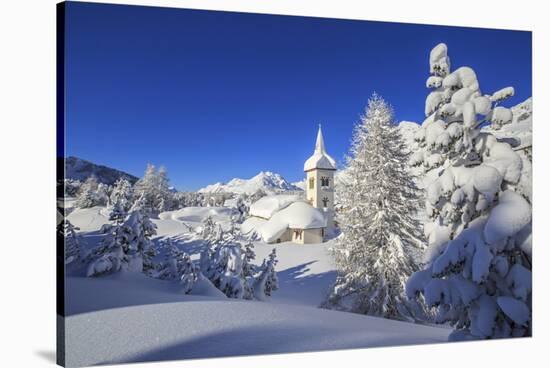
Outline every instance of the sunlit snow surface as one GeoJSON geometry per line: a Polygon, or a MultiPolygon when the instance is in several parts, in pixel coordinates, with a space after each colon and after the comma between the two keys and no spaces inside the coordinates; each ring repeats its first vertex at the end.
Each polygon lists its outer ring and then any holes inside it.
{"type": "MultiPolygon", "coordinates": [[[[66,330],[67,366],[77,366],[129,362],[292,352],[443,342],[447,340],[449,329],[411,324],[343,312],[333,311],[318,308],[336,275],[328,249],[333,243],[298,245],[288,243],[276,244],[279,262],[277,266],[280,288],[268,302],[228,299],[206,282],[195,286],[190,296],[182,294],[177,283],[153,279],[140,274],[121,274],[89,279],[75,275],[67,277],[66,330]]],[[[229,222],[230,209],[202,207],[163,213],[154,221],[159,229],[155,241],[170,237],[196,259],[203,245],[189,229],[199,227],[203,217],[210,215],[223,224],[229,222]]],[[[81,229],[82,241],[91,246],[101,238],[97,231],[106,221],[104,208],[95,207],[90,209],[76,209],[69,216],[69,220],[81,229]]],[[[274,246],[259,242],[255,246],[257,264],[267,256],[274,246]]]]}

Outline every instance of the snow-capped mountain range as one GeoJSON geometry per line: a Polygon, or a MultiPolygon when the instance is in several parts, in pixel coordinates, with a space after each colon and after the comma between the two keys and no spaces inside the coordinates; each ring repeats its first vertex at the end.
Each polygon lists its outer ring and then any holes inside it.
{"type": "Polygon", "coordinates": [[[297,186],[290,183],[279,174],[267,171],[263,171],[249,179],[235,178],[226,183],[219,182],[214,184],[212,184],[198,190],[198,192],[205,193],[233,193],[242,194],[240,193],[253,194],[259,190],[263,190],[268,194],[290,191],[297,191],[302,190],[297,186]]]}
{"type": "Polygon", "coordinates": [[[65,178],[75,180],[84,181],[92,175],[97,178],[98,182],[110,185],[113,185],[119,178],[123,178],[134,184],[139,178],[125,172],[105,166],[96,164],[73,156],[65,158],[65,178]]]}

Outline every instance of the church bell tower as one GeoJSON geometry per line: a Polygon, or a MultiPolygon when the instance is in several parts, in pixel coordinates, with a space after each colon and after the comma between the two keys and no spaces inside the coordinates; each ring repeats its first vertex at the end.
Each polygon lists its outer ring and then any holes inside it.
{"type": "Polygon", "coordinates": [[[304,171],[306,174],[306,197],[312,206],[320,210],[324,213],[327,220],[327,229],[332,229],[334,226],[334,174],[336,170],[336,165],[335,161],[331,156],[327,154],[322,133],[321,125],[319,125],[314,153],[304,164],[304,171]]]}

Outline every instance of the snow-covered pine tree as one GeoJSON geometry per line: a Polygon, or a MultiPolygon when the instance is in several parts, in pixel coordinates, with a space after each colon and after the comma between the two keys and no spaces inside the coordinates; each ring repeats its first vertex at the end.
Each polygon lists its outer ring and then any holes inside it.
{"type": "Polygon", "coordinates": [[[174,196],[169,186],[169,181],[167,171],[165,167],[161,166],[158,172],[157,179],[157,192],[156,211],[161,212],[171,210],[173,206],[173,200],[174,196]]]}
{"type": "Polygon", "coordinates": [[[72,225],[72,224],[69,220],[65,218],[61,224],[60,222],[61,229],[59,230],[63,232],[65,249],[65,265],[80,261],[83,257],[82,250],[78,236],[76,232],[79,228],[72,225]]]}
{"type": "Polygon", "coordinates": [[[134,192],[137,198],[139,198],[141,202],[139,205],[145,213],[149,214],[153,214],[156,210],[157,198],[157,172],[155,166],[151,164],[148,164],[145,172],[143,177],[138,180],[134,186],[134,192]]]}
{"type": "Polygon", "coordinates": [[[430,75],[426,85],[433,90],[426,99],[425,112],[427,116],[415,138],[421,149],[412,157],[412,162],[425,168],[432,179],[426,190],[426,209],[430,220],[424,225],[429,244],[425,258],[426,268],[414,274],[407,283],[407,294],[412,299],[422,294],[427,305],[437,309],[436,322],[450,324],[456,329],[448,338],[454,340],[524,336],[531,335],[531,204],[524,190],[521,158],[507,143],[497,140],[491,133],[481,132],[481,127],[488,123],[500,125],[509,119],[508,109],[496,105],[514,93],[513,88],[508,87],[489,95],[482,94],[475,71],[468,67],[461,67],[451,72],[446,44],[438,44],[430,53],[430,75]]]}
{"type": "Polygon", "coordinates": [[[148,216],[141,209],[134,209],[126,218],[123,223],[105,227],[104,229],[107,233],[105,238],[99,247],[94,250],[90,255],[91,260],[88,266],[87,276],[97,276],[105,274],[117,272],[123,270],[148,273],[153,270],[152,258],[154,257],[155,253],[151,237],[156,234],[156,225],[152,223],[148,216]]]}
{"type": "Polygon", "coordinates": [[[109,204],[113,205],[118,202],[122,209],[126,211],[130,210],[134,200],[133,195],[133,191],[131,183],[127,179],[119,178],[115,183],[109,199],[109,204]]]}
{"type": "Polygon", "coordinates": [[[201,224],[199,236],[205,241],[207,247],[211,247],[216,244],[220,241],[223,234],[223,232],[220,225],[215,222],[211,216],[206,216],[203,220],[201,224]]]}
{"type": "Polygon", "coordinates": [[[252,242],[248,241],[244,244],[243,259],[243,276],[246,278],[253,277],[257,272],[257,268],[252,262],[256,257],[254,250],[254,246],[252,242]]]}
{"type": "Polygon", "coordinates": [[[183,253],[181,258],[178,276],[179,281],[182,286],[183,292],[186,294],[192,291],[194,284],[199,280],[200,274],[200,269],[194,263],[191,259],[190,255],[186,253],[183,253]]]}
{"type": "Polygon", "coordinates": [[[424,248],[424,241],[417,215],[421,200],[421,192],[415,184],[407,166],[409,155],[399,132],[396,128],[392,109],[379,95],[373,94],[369,101],[365,114],[355,128],[350,153],[347,159],[347,173],[345,181],[340,189],[341,211],[338,216],[341,234],[334,249],[338,274],[337,279],[323,307],[401,320],[413,320],[424,317],[418,304],[409,302],[404,292],[406,280],[418,268],[413,258],[413,251],[424,248]]]}
{"type": "Polygon", "coordinates": [[[275,269],[277,263],[276,254],[276,250],[274,247],[272,251],[268,256],[263,262],[259,269],[259,273],[254,283],[253,288],[254,297],[259,300],[265,300],[266,297],[270,297],[274,291],[275,291],[279,288],[277,275],[275,269]]]}
{"type": "Polygon", "coordinates": [[[123,222],[127,215],[126,211],[121,203],[121,199],[118,199],[112,206],[110,209],[109,216],[109,220],[113,222],[117,225],[121,224],[123,222]]]}
{"type": "Polygon", "coordinates": [[[255,281],[255,267],[251,262],[256,257],[251,242],[243,246],[242,241],[242,236],[236,223],[232,221],[228,229],[223,230],[221,226],[213,221],[211,217],[206,217],[203,222],[201,236],[205,241],[205,249],[201,254],[200,267],[202,274],[208,278],[215,286],[229,297],[234,298],[253,299],[253,285],[255,281]]]}
{"type": "Polygon", "coordinates": [[[165,255],[163,262],[155,266],[155,271],[151,273],[153,277],[161,279],[172,280],[176,280],[181,283],[184,293],[189,293],[198,279],[200,271],[198,267],[193,262],[188,254],[182,251],[168,238],[163,244],[165,255]]]}
{"type": "Polygon", "coordinates": [[[247,217],[248,217],[250,204],[248,203],[249,199],[249,196],[245,193],[243,193],[238,196],[235,203],[235,209],[237,213],[237,217],[236,220],[239,224],[240,223],[244,222],[247,217]]]}
{"type": "Polygon", "coordinates": [[[135,184],[134,189],[136,196],[143,197],[143,202],[142,206],[148,214],[157,213],[172,209],[173,205],[173,193],[171,192],[168,184],[169,182],[166,169],[162,166],[157,173],[157,171],[154,165],[148,164],[148,165],[143,177],[135,184]]]}
{"type": "Polygon", "coordinates": [[[97,180],[94,176],[90,176],[80,187],[77,196],[75,204],[77,208],[89,208],[98,205],[96,193],[98,188],[98,184],[97,180]]]}
{"type": "Polygon", "coordinates": [[[100,206],[104,206],[108,205],[110,193],[111,189],[109,185],[103,183],[99,183],[96,190],[95,195],[95,197],[96,205],[100,206]]]}

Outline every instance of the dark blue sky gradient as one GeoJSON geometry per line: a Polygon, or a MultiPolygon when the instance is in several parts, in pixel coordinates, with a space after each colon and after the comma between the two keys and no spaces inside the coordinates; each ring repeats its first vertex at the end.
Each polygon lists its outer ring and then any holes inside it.
{"type": "Polygon", "coordinates": [[[278,172],[293,182],[303,177],[302,165],[312,152],[318,123],[322,123],[328,151],[340,162],[348,148],[353,126],[374,90],[394,106],[397,120],[422,121],[426,94],[425,81],[429,72],[428,56],[432,47],[442,41],[448,45],[453,69],[464,65],[473,66],[485,94],[509,85],[516,87],[516,95],[507,104],[516,104],[531,96],[531,33],[527,32],[296,17],[129,6],[77,3],[68,3],[66,15],[66,153],[142,176],[147,162],[166,166],[173,185],[182,190],[197,189],[208,184],[237,177],[249,178],[262,170],[278,172]]]}

